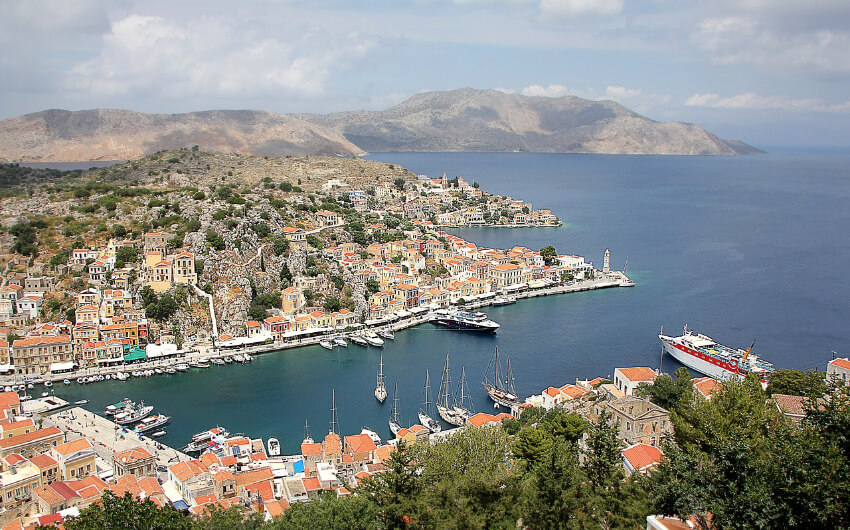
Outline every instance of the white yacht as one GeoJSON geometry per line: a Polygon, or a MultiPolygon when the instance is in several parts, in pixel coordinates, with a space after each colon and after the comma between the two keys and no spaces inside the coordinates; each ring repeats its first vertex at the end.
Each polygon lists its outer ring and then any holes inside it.
{"type": "Polygon", "coordinates": [[[382,330],[378,332],[378,335],[383,338],[386,339],[390,340],[394,340],[394,332],[390,329],[386,329],[388,330],[382,330]]]}
{"type": "Polygon", "coordinates": [[[338,346],[344,347],[348,347],[348,343],[342,336],[338,336],[333,338],[333,343],[338,346]]]}
{"type": "Polygon", "coordinates": [[[134,432],[137,434],[143,433],[164,425],[170,421],[170,417],[160,414],[156,415],[150,416],[141,420],[138,425],[134,428],[134,432]]]}
{"type": "Polygon", "coordinates": [[[330,340],[324,339],[319,342],[320,346],[328,350],[332,350],[334,345],[333,344],[330,340]]]}
{"type": "Polygon", "coordinates": [[[376,446],[380,446],[382,442],[380,437],[375,431],[368,428],[364,427],[359,434],[366,434],[374,442],[376,446]]]}
{"type": "Polygon", "coordinates": [[[280,443],[278,439],[273,437],[270,437],[267,442],[267,451],[269,457],[273,457],[280,456],[281,452],[280,443]]]}
{"type": "Polygon", "coordinates": [[[393,435],[396,435],[402,428],[399,422],[398,407],[398,385],[396,381],[395,386],[395,392],[393,402],[393,409],[391,417],[389,421],[389,428],[393,435]]]}
{"type": "Polygon", "coordinates": [[[380,338],[373,332],[368,330],[363,332],[363,337],[369,345],[377,347],[381,347],[384,345],[384,341],[380,338]]]}
{"type": "Polygon", "coordinates": [[[430,379],[429,372],[426,368],[426,377],[424,391],[424,399],[423,408],[418,413],[418,418],[421,424],[433,433],[441,431],[441,424],[430,416],[431,411],[430,390],[430,379]]]}

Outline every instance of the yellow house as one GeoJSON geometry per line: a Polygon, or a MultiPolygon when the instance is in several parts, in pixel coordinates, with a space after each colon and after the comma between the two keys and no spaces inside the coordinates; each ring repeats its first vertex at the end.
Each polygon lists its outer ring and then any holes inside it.
{"type": "Polygon", "coordinates": [[[28,433],[36,430],[33,420],[29,418],[19,421],[13,421],[0,423],[0,438],[8,438],[28,433]]]}
{"type": "Polygon", "coordinates": [[[333,327],[333,318],[332,316],[321,311],[315,311],[310,314],[311,322],[309,327],[318,328],[322,328],[333,327]]]}
{"type": "Polygon", "coordinates": [[[58,445],[50,449],[50,454],[58,463],[61,476],[63,480],[78,480],[96,472],[95,461],[95,452],[93,447],[89,441],[84,438],[58,445]]]}
{"type": "Polygon", "coordinates": [[[77,324],[82,323],[95,324],[99,322],[98,310],[97,306],[91,305],[84,305],[77,308],[75,312],[75,316],[77,324]]]}
{"type": "Polygon", "coordinates": [[[396,438],[399,442],[403,442],[408,445],[414,445],[417,441],[417,437],[416,433],[411,430],[407,428],[403,428],[396,434],[396,438]]]}
{"type": "Polygon", "coordinates": [[[0,439],[0,457],[5,457],[13,453],[17,453],[27,458],[31,458],[37,455],[45,452],[61,443],[64,437],[61,431],[55,427],[50,427],[33,431],[8,438],[0,439]]]}
{"type": "Polygon", "coordinates": [[[39,469],[28,460],[17,454],[12,454],[0,460],[0,494],[2,498],[0,505],[5,511],[17,507],[30,500],[33,490],[41,486],[41,474],[39,469]]]}
{"type": "Polygon", "coordinates": [[[173,282],[179,284],[188,284],[193,285],[197,284],[197,275],[195,271],[195,265],[194,254],[187,252],[183,252],[172,257],[173,269],[173,282]]]}
{"type": "Polygon", "coordinates": [[[309,329],[311,326],[311,316],[302,314],[297,316],[293,319],[292,327],[293,331],[303,331],[309,329]]]}
{"type": "Polygon", "coordinates": [[[151,267],[148,272],[148,279],[147,284],[155,291],[159,293],[169,289],[172,285],[172,263],[166,260],[162,260],[151,267]]]}

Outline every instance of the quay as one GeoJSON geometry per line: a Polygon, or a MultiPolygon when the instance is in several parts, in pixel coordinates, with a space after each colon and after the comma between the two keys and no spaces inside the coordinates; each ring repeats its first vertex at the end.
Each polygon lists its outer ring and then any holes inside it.
{"type": "MultiPolygon", "coordinates": [[[[55,426],[65,433],[66,441],[71,441],[82,438],[87,438],[94,448],[98,458],[102,461],[99,467],[106,466],[108,470],[112,468],[112,459],[114,454],[139,447],[144,447],[148,452],[156,457],[158,466],[170,466],[181,461],[186,461],[192,459],[187,455],[146,436],[140,437],[131,431],[124,433],[119,425],[103,417],[79,407],[75,407],[43,416],[43,427],[55,426]]],[[[59,398],[52,397],[51,400],[59,402],[59,398]]]]}
{"type": "MultiPolygon", "coordinates": [[[[189,350],[184,356],[168,359],[159,359],[107,367],[87,368],[69,372],[56,374],[48,373],[40,377],[43,381],[49,381],[53,384],[61,384],[65,378],[73,382],[78,378],[148,370],[172,366],[183,363],[220,359],[237,354],[257,355],[318,344],[322,340],[329,334],[336,334],[345,337],[353,333],[338,330],[312,336],[272,342],[267,344],[249,345],[226,349],[207,346],[201,346],[194,350],[189,350]]],[[[569,283],[518,291],[508,295],[516,300],[618,287],[623,286],[623,282],[629,280],[624,274],[619,272],[611,277],[589,280],[574,281],[569,283]]],[[[398,331],[430,322],[433,316],[433,311],[429,310],[408,317],[399,321],[368,325],[359,325],[358,331],[365,329],[398,331]]],[[[492,305],[496,298],[495,293],[486,293],[489,297],[467,300],[463,306],[455,306],[459,309],[477,309],[492,305]]],[[[0,386],[4,386],[20,384],[23,379],[20,375],[0,376],[0,386]]]]}

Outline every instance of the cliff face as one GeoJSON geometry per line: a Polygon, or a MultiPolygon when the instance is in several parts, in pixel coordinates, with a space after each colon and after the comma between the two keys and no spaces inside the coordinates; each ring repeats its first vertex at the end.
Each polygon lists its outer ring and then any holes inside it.
{"type": "Polygon", "coordinates": [[[361,150],[343,137],[322,127],[291,116],[262,111],[212,111],[181,114],[147,114],[126,110],[98,109],[81,111],[50,110],[0,121],[0,160],[50,161],[123,160],[135,159],[157,151],[198,145],[203,150],[220,152],[274,156],[318,154],[363,154],[361,150]]]}
{"type": "Polygon", "coordinates": [[[261,111],[212,111],[165,115],[106,109],[79,111],[50,110],[0,121],[0,161],[46,161],[131,160],[159,151],[199,145],[201,150],[266,156],[358,154],[371,151],[510,151],[640,154],[723,155],[761,152],[742,142],[721,139],[696,125],[677,122],[660,123],[641,116],[612,101],[593,101],[575,97],[531,97],[492,90],[461,89],[445,92],[420,93],[387,110],[345,112],[322,115],[314,114],[287,115],[261,111]]]}
{"type": "Polygon", "coordinates": [[[531,97],[492,90],[460,89],[451,91],[421,93],[386,111],[343,112],[325,115],[304,114],[299,117],[334,130],[367,151],[508,151],[655,154],[699,154],[726,155],[759,152],[759,150],[740,142],[723,140],[696,125],[677,122],[659,123],[639,115],[612,101],[593,101],[571,96],[557,98],[531,97]]]}

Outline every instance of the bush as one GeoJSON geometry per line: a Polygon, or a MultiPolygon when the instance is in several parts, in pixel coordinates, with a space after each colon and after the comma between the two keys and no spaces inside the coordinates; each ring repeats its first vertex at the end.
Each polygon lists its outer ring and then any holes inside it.
{"type": "Polygon", "coordinates": [[[204,192],[203,191],[199,191],[193,194],[192,198],[195,200],[205,200],[206,196],[204,192]]]}
{"type": "Polygon", "coordinates": [[[206,240],[210,245],[214,249],[218,251],[224,250],[226,247],[225,241],[223,239],[217,232],[211,229],[207,231],[206,236],[206,240]]]}

